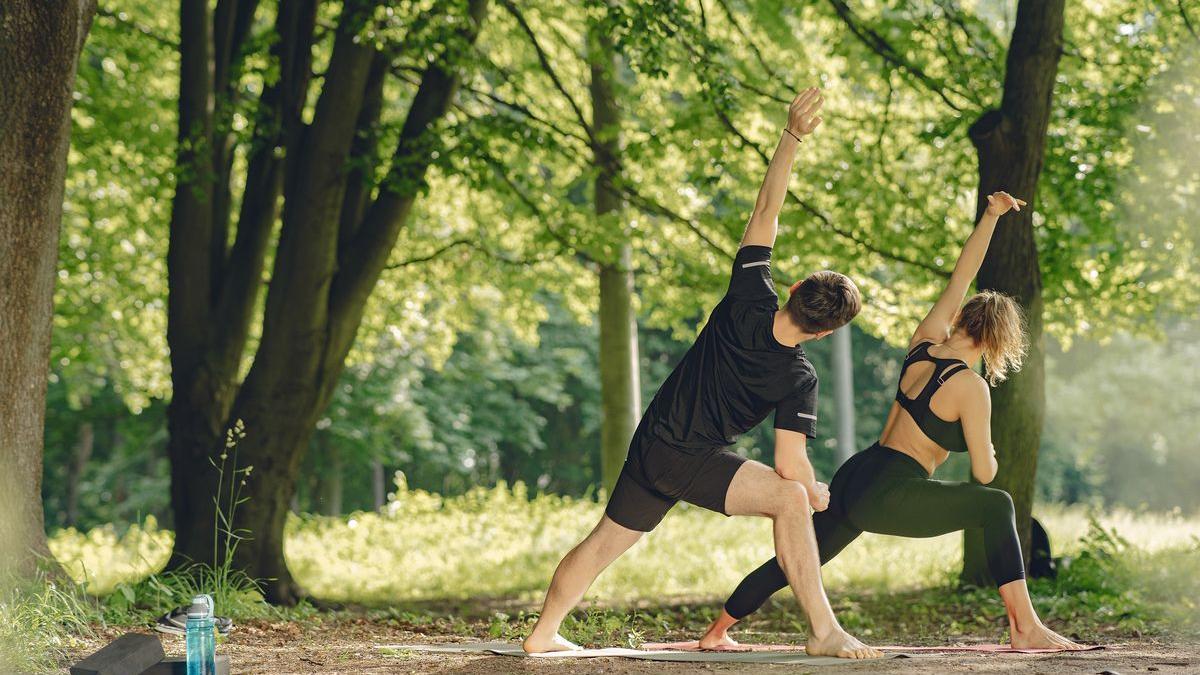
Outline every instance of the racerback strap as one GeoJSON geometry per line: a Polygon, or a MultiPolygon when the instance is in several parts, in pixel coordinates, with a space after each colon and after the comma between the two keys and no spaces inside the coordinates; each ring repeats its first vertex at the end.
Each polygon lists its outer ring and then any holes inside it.
{"type": "MultiPolygon", "coordinates": [[[[898,387],[897,392],[897,399],[902,401],[906,400],[913,404],[918,404],[927,410],[930,401],[943,384],[952,376],[963,370],[968,370],[969,366],[961,361],[957,361],[939,371],[934,373],[915,397],[908,399],[898,387]]],[[[917,362],[926,361],[933,361],[937,367],[948,360],[940,359],[928,353],[928,349],[934,343],[930,342],[923,342],[910,351],[904,362],[900,375],[901,381],[910,365],[917,362]]]]}

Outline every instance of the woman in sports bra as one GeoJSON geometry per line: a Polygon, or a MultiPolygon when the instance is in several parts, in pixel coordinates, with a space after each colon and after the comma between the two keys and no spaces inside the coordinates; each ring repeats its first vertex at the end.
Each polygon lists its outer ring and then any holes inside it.
{"type": "MultiPolygon", "coordinates": [[[[1026,203],[1000,191],[988,197],[989,206],[964,246],[945,290],[913,335],[902,369],[895,399],[879,441],[842,464],[831,482],[829,506],[812,517],[822,565],[865,531],[921,539],[970,528],[982,529],[989,569],[1007,609],[1013,648],[1078,648],[1076,644],[1048,629],[1037,616],[1028,593],[1012,500],[1006,492],[975,483],[931,480],[932,473],[955,451],[969,454],[973,477],[984,485],[992,481],[998,469],[990,434],[990,387],[1020,367],[1027,342],[1020,307],[1008,296],[994,292],[981,292],[961,304],[984,258],[999,217],[1011,209],[1019,210],[1026,203]],[[987,380],[970,367],[983,360],[987,380]]],[[[700,641],[702,649],[737,645],[726,633],[735,622],[757,610],[770,596],[788,584],[775,558],[745,577],[727,601],[722,612],[700,641]]]]}

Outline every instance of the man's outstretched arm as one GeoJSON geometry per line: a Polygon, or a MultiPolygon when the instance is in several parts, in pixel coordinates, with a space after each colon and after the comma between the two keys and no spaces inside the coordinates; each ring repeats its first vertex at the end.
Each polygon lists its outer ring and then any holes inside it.
{"type": "Polygon", "coordinates": [[[779,214],[786,195],[793,161],[801,138],[810,134],[820,125],[822,119],[818,114],[823,104],[823,95],[818,88],[813,87],[801,91],[790,104],[788,122],[772,158],[741,242],[741,246],[754,245],[773,247],[777,232],[779,214]]]}
{"type": "Polygon", "coordinates": [[[799,482],[805,487],[811,507],[816,511],[822,511],[828,506],[829,490],[827,485],[816,480],[815,472],[807,455],[807,436],[802,433],[786,429],[775,428],[775,454],[774,467],[777,474],[783,478],[799,482]]]}

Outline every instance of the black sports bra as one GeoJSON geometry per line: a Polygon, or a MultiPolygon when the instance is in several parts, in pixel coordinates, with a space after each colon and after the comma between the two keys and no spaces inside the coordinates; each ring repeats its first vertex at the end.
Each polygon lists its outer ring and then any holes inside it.
{"type": "Polygon", "coordinates": [[[905,360],[900,375],[901,382],[909,366],[918,362],[929,361],[935,364],[934,370],[928,381],[915,398],[908,398],[898,385],[895,399],[911,416],[924,434],[948,452],[966,452],[968,449],[960,420],[950,422],[940,418],[930,409],[930,402],[933,396],[950,377],[961,371],[970,369],[966,363],[958,359],[942,359],[929,354],[929,349],[934,343],[926,341],[921,343],[911,351],[905,360]]]}

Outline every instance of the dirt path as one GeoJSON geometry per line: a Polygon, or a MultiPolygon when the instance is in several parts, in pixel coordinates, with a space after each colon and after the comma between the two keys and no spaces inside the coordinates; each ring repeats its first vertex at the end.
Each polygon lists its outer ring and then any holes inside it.
{"type": "MultiPolygon", "coordinates": [[[[482,635],[439,635],[375,621],[343,618],[338,620],[297,623],[250,622],[240,626],[218,651],[231,657],[234,673],[424,673],[476,675],[501,675],[509,673],[544,673],[548,675],[598,673],[622,674],[711,672],[768,673],[798,672],[794,666],[746,664],[665,663],[617,659],[590,659],[565,662],[482,655],[433,654],[381,655],[374,645],[413,643],[448,643],[489,639],[482,635]]],[[[828,668],[839,673],[1042,673],[1051,675],[1063,673],[1200,673],[1200,644],[1134,640],[1103,651],[1054,655],[999,655],[965,654],[867,662],[828,668]]],[[[125,631],[105,630],[74,653],[80,658],[125,631]]],[[[168,654],[182,655],[183,638],[162,637],[168,654]]],[[[816,667],[807,672],[823,671],[827,667],[816,667]]]]}

